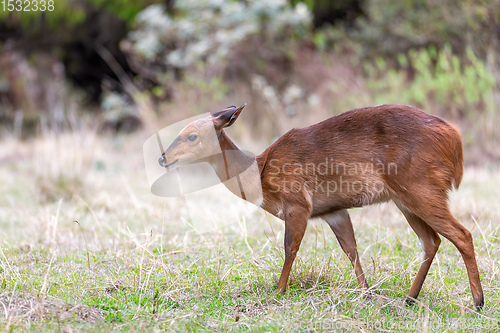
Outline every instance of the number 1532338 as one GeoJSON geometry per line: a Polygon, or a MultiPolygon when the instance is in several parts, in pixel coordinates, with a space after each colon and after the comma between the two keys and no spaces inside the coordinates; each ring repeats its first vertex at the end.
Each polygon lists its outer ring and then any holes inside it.
{"type": "Polygon", "coordinates": [[[55,6],[54,0],[0,0],[0,7],[3,11],[7,11],[11,12],[16,11],[20,12],[22,11],[26,12],[35,11],[33,12],[42,11],[54,11],[54,4],[55,6]]]}

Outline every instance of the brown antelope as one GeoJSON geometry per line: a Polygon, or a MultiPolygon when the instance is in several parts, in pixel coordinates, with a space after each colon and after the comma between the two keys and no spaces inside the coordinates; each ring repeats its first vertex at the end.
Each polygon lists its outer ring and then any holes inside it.
{"type": "Polygon", "coordinates": [[[275,216],[285,221],[284,247],[285,259],[278,285],[281,294],[285,291],[291,268],[302,240],[309,218],[320,217],[326,221],[336,236],[342,248],[352,263],[360,288],[369,296],[368,285],[360,262],[352,224],[347,209],[393,200],[421,241],[423,252],[423,260],[406,299],[407,304],[412,304],[418,296],[431,264],[441,242],[439,234],[452,242],[462,255],[467,270],[474,303],[477,309],[481,309],[484,301],[471,233],[454,218],[447,207],[448,191],[453,187],[458,188],[463,175],[463,154],[461,138],[457,129],[442,119],[410,106],[396,105],[385,105],[349,111],[308,127],[290,130],[259,155],[252,157],[239,150],[222,129],[234,123],[245,106],[233,106],[191,123],[184,128],[158,160],[162,167],[207,162],[213,167],[217,175],[233,193],[258,205],[275,216]]]}

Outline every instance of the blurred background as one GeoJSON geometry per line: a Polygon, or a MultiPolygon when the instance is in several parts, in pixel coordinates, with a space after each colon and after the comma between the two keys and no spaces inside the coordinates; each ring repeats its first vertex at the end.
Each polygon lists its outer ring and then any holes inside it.
{"type": "Polygon", "coordinates": [[[144,139],[156,130],[182,119],[208,111],[212,112],[232,104],[249,104],[237,129],[231,129],[235,138],[262,148],[293,126],[305,126],[350,109],[385,103],[410,104],[447,119],[458,125],[462,131],[468,165],[500,162],[500,134],[494,129],[499,122],[500,89],[500,0],[336,0],[157,0],[68,0],[56,2],[51,11],[0,11],[0,120],[2,137],[26,140],[38,136],[45,130],[54,133],[88,126],[99,135],[115,134],[124,135],[140,133],[144,139]]]}
{"type": "Polygon", "coordinates": [[[55,0],[47,11],[8,11],[9,0],[0,3],[0,271],[0,327],[42,331],[74,331],[75,319],[84,328],[105,321],[102,331],[124,331],[123,322],[138,326],[137,331],[166,331],[222,330],[233,327],[253,331],[271,331],[332,318],[366,331],[375,318],[398,323],[401,318],[413,323],[447,323],[443,318],[498,319],[500,299],[499,290],[500,214],[497,208],[500,195],[500,41],[500,0],[55,0]],[[222,184],[178,198],[163,198],[152,196],[146,177],[142,145],[156,131],[190,117],[244,103],[248,104],[236,123],[226,131],[240,148],[257,154],[292,127],[303,127],[348,110],[384,103],[409,104],[446,119],[460,127],[464,144],[466,165],[462,186],[449,197],[452,213],[473,233],[487,304],[482,316],[463,317],[472,303],[462,261],[452,244],[444,241],[422,294],[419,308],[404,307],[403,300],[422,257],[415,235],[394,204],[352,210],[353,223],[368,281],[381,296],[374,302],[366,302],[359,296],[351,265],[324,223],[311,222],[292,275],[292,298],[276,301],[273,290],[282,263],[284,223],[232,194],[222,184]],[[217,232],[199,235],[208,225],[218,227],[217,232]],[[156,323],[174,326],[153,329],[156,323]]]}

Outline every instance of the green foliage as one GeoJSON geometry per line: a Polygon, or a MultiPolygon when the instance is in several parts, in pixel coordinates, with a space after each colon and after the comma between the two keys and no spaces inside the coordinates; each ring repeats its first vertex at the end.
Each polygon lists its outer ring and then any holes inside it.
{"type": "Polygon", "coordinates": [[[127,24],[132,24],[134,20],[136,15],[147,6],[152,4],[162,2],[158,0],[85,0],[90,4],[96,8],[101,8],[111,13],[117,17],[127,22],[127,24]]]}
{"type": "Polygon", "coordinates": [[[312,41],[317,48],[322,51],[327,51],[331,49],[335,45],[339,42],[345,39],[345,33],[340,29],[334,26],[326,26],[322,28],[315,31],[313,35],[312,41]]]}
{"type": "MultiPolygon", "coordinates": [[[[417,47],[431,44],[442,45],[450,42],[455,49],[463,48],[469,42],[475,43],[484,41],[480,38],[476,40],[470,38],[478,33],[480,29],[484,28],[490,24],[487,13],[488,7],[492,9],[499,6],[498,1],[470,0],[461,1],[449,0],[434,1],[408,0],[395,1],[387,0],[367,0],[365,8],[367,16],[357,19],[357,30],[349,35],[364,45],[364,49],[367,55],[376,52],[387,54],[396,54],[417,47]]],[[[492,32],[484,29],[481,33],[487,35],[492,32]]]]}
{"type": "Polygon", "coordinates": [[[299,3],[303,3],[306,4],[309,9],[310,10],[312,11],[314,9],[315,5],[315,1],[313,0],[290,0],[289,2],[294,6],[295,6],[299,3]]]}
{"type": "Polygon", "coordinates": [[[137,28],[129,34],[129,39],[132,43],[136,55],[145,61],[154,62],[159,65],[183,68],[201,63],[216,64],[227,59],[232,48],[250,36],[259,34],[268,39],[275,40],[277,36],[303,35],[312,18],[305,4],[300,3],[293,7],[281,0],[264,1],[238,2],[228,0],[214,1],[185,0],[176,2],[175,16],[166,13],[164,6],[154,5],[147,8],[136,17],[137,28]]]}
{"type": "Polygon", "coordinates": [[[417,105],[427,110],[437,109],[443,111],[447,110],[460,115],[472,113],[477,110],[484,110],[486,106],[493,110],[493,92],[496,86],[496,81],[494,76],[482,60],[478,59],[469,47],[466,51],[466,58],[462,62],[459,57],[453,54],[450,47],[446,46],[438,52],[434,47],[418,50],[410,50],[407,55],[399,54],[397,58],[401,70],[397,70],[381,57],[376,58],[373,63],[366,63],[364,67],[369,77],[367,84],[374,95],[376,103],[397,103],[417,105]],[[412,79],[409,74],[412,68],[414,72],[412,79]]]}

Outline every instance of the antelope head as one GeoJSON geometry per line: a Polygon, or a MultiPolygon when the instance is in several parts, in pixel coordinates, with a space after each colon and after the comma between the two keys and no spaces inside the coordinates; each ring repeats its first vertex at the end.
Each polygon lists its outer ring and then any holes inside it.
{"type": "Polygon", "coordinates": [[[240,107],[232,106],[219,111],[207,117],[196,120],[184,127],[166,150],[163,152],[158,161],[161,166],[170,168],[180,165],[192,164],[201,162],[204,158],[221,153],[219,141],[223,128],[230,126],[234,123],[246,104],[240,107]]]}

